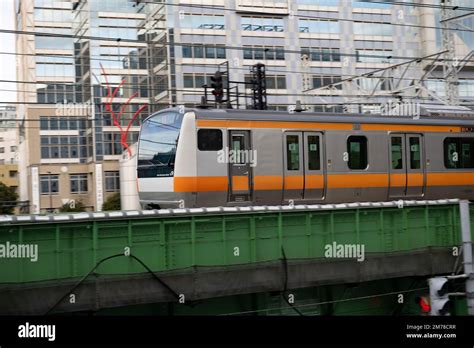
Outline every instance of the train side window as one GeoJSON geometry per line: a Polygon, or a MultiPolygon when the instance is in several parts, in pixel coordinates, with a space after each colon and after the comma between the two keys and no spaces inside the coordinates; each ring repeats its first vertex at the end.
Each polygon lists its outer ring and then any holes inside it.
{"type": "Polygon", "coordinates": [[[288,135],[286,136],[287,142],[286,140],[287,147],[286,151],[287,153],[287,170],[299,170],[299,136],[297,135],[288,135]]]}
{"type": "Polygon", "coordinates": [[[351,169],[361,170],[362,169],[366,169],[368,165],[367,142],[367,138],[364,136],[350,136],[347,141],[347,151],[349,156],[348,161],[348,167],[351,169]]]}
{"type": "Polygon", "coordinates": [[[217,151],[222,150],[223,146],[223,140],[222,131],[219,129],[198,129],[198,149],[201,151],[217,151]]]}
{"type": "Polygon", "coordinates": [[[416,137],[410,137],[409,139],[410,153],[410,168],[413,169],[420,169],[421,167],[421,155],[420,138],[416,137]]]}
{"type": "Polygon", "coordinates": [[[474,168],[474,138],[446,138],[444,141],[444,161],[445,167],[449,169],[464,168],[474,168]]]}
{"type": "Polygon", "coordinates": [[[320,170],[320,155],[319,140],[319,136],[308,135],[307,139],[308,159],[308,169],[311,170],[320,170]]]}
{"type": "Polygon", "coordinates": [[[403,169],[403,162],[402,141],[402,137],[392,137],[391,140],[391,147],[392,165],[392,169],[403,169]]]}

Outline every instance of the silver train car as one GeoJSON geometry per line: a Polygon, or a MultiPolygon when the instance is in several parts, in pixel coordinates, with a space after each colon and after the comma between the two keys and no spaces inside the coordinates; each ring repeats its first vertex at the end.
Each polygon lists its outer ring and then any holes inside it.
{"type": "Polygon", "coordinates": [[[440,199],[449,198],[474,199],[474,120],[446,117],[413,119],[408,117],[358,115],[354,114],[330,115],[318,113],[293,113],[270,111],[185,109],[172,108],[155,113],[143,122],[139,138],[137,170],[137,180],[140,203],[144,209],[191,207],[304,204],[349,202],[388,201],[403,199],[440,199]]]}

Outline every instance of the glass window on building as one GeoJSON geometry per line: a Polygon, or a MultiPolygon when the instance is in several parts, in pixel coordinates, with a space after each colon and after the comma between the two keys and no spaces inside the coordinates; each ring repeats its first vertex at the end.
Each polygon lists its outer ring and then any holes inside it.
{"type": "Polygon", "coordinates": [[[335,104],[335,105],[326,104],[324,105],[316,105],[313,107],[313,111],[317,112],[332,113],[343,113],[344,111],[344,109],[342,105],[335,104]]]}
{"type": "Polygon", "coordinates": [[[339,33],[339,24],[337,20],[321,20],[299,19],[299,31],[302,33],[332,33],[336,34],[339,33]]]}
{"type": "Polygon", "coordinates": [[[470,96],[474,95],[474,80],[464,79],[459,79],[459,88],[458,86],[459,92],[459,96],[466,97],[472,97],[470,96]]]}
{"type": "Polygon", "coordinates": [[[194,88],[194,79],[192,74],[184,74],[183,77],[183,82],[184,88],[194,88]]]}
{"type": "Polygon", "coordinates": [[[361,35],[392,36],[393,34],[393,26],[389,24],[373,23],[365,23],[367,22],[362,23],[356,22],[358,23],[353,23],[353,31],[355,35],[361,35]]]}
{"type": "Polygon", "coordinates": [[[182,47],[182,52],[183,58],[219,58],[221,59],[226,58],[226,51],[224,45],[202,45],[190,46],[186,45],[182,47]]]}
{"type": "Polygon", "coordinates": [[[386,0],[382,1],[378,0],[353,0],[353,7],[358,8],[390,8],[392,0],[386,0]]]}
{"type": "Polygon", "coordinates": [[[191,58],[193,57],[192,52],[193,47],[192,46],[188,46],[184,45],[182,47],[182,54],[183,58],[191,58]]]}
{"type": "Polygon", "coordinates": [[[70,191],[72,194],[76,194],[87,193],[88,191],[88,175],[86,174],[73,174],[71,175],[70,176],[70,191]]]}
{"type": "Polygon", "coordinates": [[[41,194],[58,194],[59,192],[59,175],[40,175],[40,186],[41,194]]]}
{"type": "Polygon", "coordinates": [[[198,45],[193,47],[194,58],[203,58],[204,56],[204,47],[198,45]]]}
{"type": "Polygon", "coordinates": [[[339,62],[340,60],[340,53],[339,48],[322,48],[324,47],[319,48],[311,47],[312,48],[305,47],[307,48],[302,48],[301,53],[303,55],[307,55],[310,59],[310,60],[315,62],[330,61],[339,62]]]}
{"type": "MultiPolygon", "coordinates": [[[[57,159],[61,158],[66,159],[75,158],[79,158],[79,148],[85,147],[85,143],[82,147],[78,143],[81,138],[83,143],[86,138],[75,136],[47,136],[41,135],[40,138],[41,150],[40,148],[41,155],[41,159],[57,159]]],[[[80,156],[83,157],[88,157],[86,156],[80,156]]]]}
{"type": "Polygon", "coordinates": [[[257,17],[243,16],[241,19],[241,29],[245,31],[253,31],[276,32],[284,32],[284,23],[283,18],[273,17],[257,17]]]}
{"type": "Polygon", "coordinates": [[[251,59],[260,60],[264,59],[267,60],[284,60],[285,58],[284,51],[284,47],[266,46],[244,46],[244,59],[251,59]]]}
{"type": "Polygon", "coordinates": [[[298,3],[303,4],[309,5],[328,6],[336,6],[339,4],[339,0],[298,0],[298,3]]]}
{"type": "Polygon", "coordinates": [[[119,171],[106,171],[105,174],[105,188],[106,192],[116,192],[120,191],[120,178],[119,171]]]}
{"type": "Polygon", "coordinates": [[[212,15],[190,14],[184,14],[183,18],[179,20],[180,25],[182,28],[205,29],[221,30],[225,29],[225,17],[220,15],[212,15]]]}
{"type": "Polygon", "coordinates": [[[221,59],[225,59],[226,57],[226,51],[224,45],[217,45],[216,48],[216,57],[221,59]]]}
{"type": "MultiPolygon", "coordinates": [[[[121,155],[125,150],[121,142],[121,134],[116,132],[108,132],[103,134],[103,155],[121,155]]],[[[138,132],[129,132],[126,141],[127,144],[135,144],[138,140],[138,132]]]]}
{"type": "Polygon", "coordinates": [[[392,56],[393,52],[390,50],[356,50],[356,61],[358,62],[373,63],[391,63],[392,56]]]}
{"type": "Polygon", "coordinates": [[[318,75],[312,77],[313,87],[314,88],[319,88],[324,86],[327,87],[332,85],[335,89],[342,90],[342,84],[336,84],[341,81],[341,77],[340,76],[332,75],[318,75]]]}
{"type": "Polygon", "coordinates": [[[365,78],[361,78],[357,79],[357,84],[363,89],[374,90],[372,89],[379,90],[390,90],[390,86],[393,85],[393,78],[389,77],[387,78],[373,77],[363,77],[365,78]]]}

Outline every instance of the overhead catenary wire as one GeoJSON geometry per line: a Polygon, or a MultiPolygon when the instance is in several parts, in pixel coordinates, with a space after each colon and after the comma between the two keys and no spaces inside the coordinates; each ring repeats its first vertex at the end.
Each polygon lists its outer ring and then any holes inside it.
{"type": "MultiPolygon", "coordinates": [[[[418,3],[406,1],[376,0],[372,0],[368,3],[395,5],[413,7],[424,7],[438,9],[447,8],[451,10],[468,11],[474,11],[474,7],[460,6],[455,5],[449,6],[431,3],[426,3],[427,0],[422,0],[426,2],[424,3],[418,3]]],[[[157,3],[156,1],[144,0],[140,0],[141,3],[153,4],[169,6],[188,7],[200,8],[205,9],[217,9],[223,7],[218,5],[213,6],[211,5],[189,4],[183,5],[184,4],[161,3],[157,3]]],[[[339,0],[343,5],[342,1],[347,1],[347,3],[352,5],[353,8],[362,8],[353,5],[353,0],[339,0]]]]}
{"type": "MultiPolygon", "coordinates": [[[[93,40],[94,39],[101,39],[116,40],[121,38],[100,37],[96,37],[78,36],[71,34],[44,33],[38,32],[29,32],[13,31],[22,34],[45,36],[62,37],[80,38],[93,40]]],[[[365,55],[361,55],[361,56],[385,58],[390,57],[393,59],[400,59],[417,58],[415,57],[383,56],[365,55]]],[[[383,22],[377,21],[363,21],[351,19],[343,19],[339,18],[335,20],[347,20],[356,22],[379,23],[383,22]]],[[[171,44],[176,46],[185,45],[192,45],[194,44],[180,43],[172,43],[166,42],[164,43],[160,43],[160,45],[169,45],[171,44]]],[[[210,6],[193,5],[190,7],[211,8],[215,9],[216,7],[210,6]]],[[[238,47],[224,46],[228,49],[245,49],[245,47],[238,47]]],[[[350,54],[338,53],[341,57],[341,55],[354,56],[354,54],[350,54]]],[[[225,10],[236,11],[232,9],[221,8],[217,7],[219,9],[225,10]]],[[[313,18],[310,16],[306,16],[298,15],[296,16],[307,18],[313,18]]],[[[159,4],[166,6],[177,5],[179,4],[159,4]]],[[[133,39],[132,41],[148,42],[144,40],[137,40],[133,39]]],[[[180,6],[188,7],[188,5],[179,5],[180,6]]],[[[292,51],[294,52],[301,53],[300,51],[292,51]]],[[[280,72],[289,72],[283,70],[280,72]]],[[[412,6],[416,4],[408,4],[412,6]]],[[[132,40],[130,39],[123,39],[124,40],[132,40]]],[[[203,64],[204,67],[208,65],[203,64]]],[[[244,67],[239,69],[245,69],[244,67]]],[[[301,74],[301,71],[297,72],[301,74]]],[[[321,18],[319,17],[313,17],[316,18],[321,18]]],[[[93,58],[89,58],[92,60],[93,58]]],[[[101,60],[105,61],[104,59],[101,60]]],[[[277,70],[274,71],[277,72],[277,70]]]]}
{"type": "MultiPolygon", "coordinates": [[[[381,56],[373,55],[359,55],[362,56],[373,57],[384,58],[391,57],[391,59],[403,59],[408,57],[387,56],[385,55],[381,56]]],[[[230,49],[247,49],[244,47],[238,47],[224,46],[230,49]]],[[[185,45],[189,46],[194,44],[171,43],[175,46],[185,45]]],[[[350,54],[338,53],[341,55],[355,56],[355,54],[350,54]]],[[[188,94],[192,94],[194,93],[188,90],[185,90],[184,93],[188,94]]],[[[47,36],[54,35],[50,33],[40,33],[47,36]]],[[[175,92],[180,92],[176,89],[171,89],[168,91],[175,92]]],[[[41,82],[29,82],[27,83],[41,84],[42,80],[41,82]]],[[[230,67],[236,69],[245,69],[247,68],[230,67]]],[[[282,93],[274,94],[276,96],[284,95],[282,93]]],[[[287,73],[290,71],[280,70],[283,74],[283,72],[287,73]]],[[[310,95],[304,94],[301,96],[314,96],[310,95]]],[[[346,95],[336,95],[342,97],[346,97],[346,95]]],[[[351,78],[357,78],[357,76],[351,76],[351,78]]],[[[301,53],[301,51],[292,51],[294,52],[301,53]]],[[[202,66],[208,66],[210,65],[202,64],[202,66]]],[[[274,72],[281,72],[279,71],[274,69],[274,72]]],[[[144,42],[144,40],[137,40],[141,42],[144,42]]],[[[169,45],[170,43],[164,43],[165,45],[169,45]]],[[[69,34],[61,34],[64,35],[69,36],[69,34]]],[[[302,73],[300,70],[296,73],[302,73]]],[[[317,73],[323,76],[323,73],[317,73]]],[[[182,63],[180,65],[188,65],[182,63]]],[[[151,91],[155,91],[154,89],[150,89],[151,91]]],[[[376,22],[374,21],[366,21],[369,22],[376,22]]],[[[440,62],[444,60],[439,59],[440,62]]],[[[357,20],[351,20],[352,21],[359,21],[357,20]]],[[[335,20],[341,20],[340,18],[335,20]]],[[[72,38],[75,35],[71,35],[72,38]]],[[[96,58],[90,58],[91,60],[96,58]]],[[[103,60],[102,58],[97,60],[103,60]]],[[[271,68],[267,70],[269,72],[271,68]]],[[[338,74],[333,76],[339,76],[338,74]]],[[[22,83],[17,81],[16,83],[22,83]]],[[[55,84],[52,81],[51,84],[55,84]]],[[[381,78],[379,77],[373,77],[376,78],[381,78]]],[[[114,59],[110,61],[115,61],[114,59]]],[[[318,68],[317,66],[313,68],[318,68]]],[[[29,91],[25,93],[30,93],[29,91]]],[[[13,81],[10,82],[14,83],[13,81]]],[[[406,79],[409,80],[411,79],[406,79]]],[[[195,93],[198,94],[200,93],[195,93]]],[[[290,94],[285,94],[288,95],[290,94]]]]}
{"type": "MultiPolygon", "coordinates": [[[[115,39],[107,37],[94,37],[78,36],[71,34],[44,33],[38,32],[32,32],[12,31],[23,34],[44,36],[63,37],[77,38],[93,40],[96,39],[118,40],[118,39],[122,40],[120,37],[115,39]]],[[[194,44],[180,43],[172,43],[166,42],[164,43],[160,43],[160,45],[169,45],[171,44],[175,46],[192,45],[194,44]]],[[[246,47],[238,47],[226,46],[224,45],[226,49],[239,49],[243,50],[246,47]]],[[[390,57],[393,59],[416,59],[416,57],[390,57]]],[[[200,6],[202,5],[194,6],[191,7],[211,8],[215,8],[212,6],[200,6]]],[[[127,39],[123,39],[128,40],[137,41],[143,43],[148,41],[143,40],[127,39]]],[[[388,56],[377,56],[367,55],[367,57],[374,57],[387,58],[388,56]]],[[[370,22],[379,23],[375,21],[361,21],[363,22],[372,23],[370,22]]],[[[346,19],[348,20],[356,22],[360,20],[346,19]]],[[[234,11],[236,10],[222,8],[225,10],[229,10],[234,11]]],[[[349,56],[354,56],[354,54],[345,54],[349,56]]],[[[343,52],[338,54],[344,56],[343,52]]],[[[300,51],[292,51],[294,52],[301,53],[300,51]]],[[[336,20],[345,20],[340,18],[336,20]]],[[[285,50],[286,53],[291,51],[285,50]]],[[[303,16],[306,18],[309,16],[303,16]]],[[[319,17],[313,17],[316,18],[321,18],[319,17]]],[[[283,72],[288,72],[286,71],[280,71],[283,72]]],[[[181,65],[186,65],[185,63],[181,65]]],[[[245,69],[244,67],[240,69],[245,69]]]]}
{"type": "MultiPolygon", "coordinates": [[[[419,56],[402,56],[390,54],[379,55],[354,53],[344,53],[340,52],[332,52],[329,54],[341,57],[353,57],[376,58],[394,60],[412,60],[420,58],[419,56]]],[[[73,59],[78,57],[73,55],[53,54],[45,54],[9,52],[0,52],[1,55],[7,55],[41,57],[62,58],[73,59]]],[[[341,49],[337,47],[308,47],[304,46],[301,50],[295,50],[283,49],[283,53],[303,54],[302,50],[306,48],[310,48],[310,53],[316,53],[323,54],[328,49],[341,49]]],[[[115,59],[109,59],[105,57],[114,57],[113,55],[92,55],[86,60],[94,61],[124,63],[115,59]]],[[[234,50],[240,50],[244,51],[248,49],[253,49],[253,46],[244,47],[234,46],[230,46],[219,44],[209,44],[209,46],[219,46],[225,49],[234,50]]],[[[196,63],[174,63],[171,65],[182,66],[187,66],[212,67],[216,64],[204,63],[196,63]]],[[[425,61],[440,62],[459,62],[459,59],[431,58],[426,58],[425,61]]],[[[301,71],[289,70],[275,70],[273,66],[268,64],[266,71],[286,73],[301,73],[301,71]]],[[[230,70],[249,70],[250,66],[246,66],[242,63],[243,67],[229,66],[230,70]]],[[[208,46],[205,44],[187,43],[183,43],[182,46],[197,47],[208,46]]],[[[145,57],[153,63],[155,59],[159,64],[165,59],[145,57]]],[[[389,62],[357,62],[355,63],[389,64],[389,62]]],[[[262,60],[279,62],[285,60],[269,59],[262,58],[262,60]]],[[[228,58],[214,58],[204,57],[199,59],[214,59],[225,60],[228,58]]],[[[315,69],[328,68],[323,66],[309,66],[315,69]]],[[[116,57],[128,57],[127,53],[115,56],[116,57]]],[[[56,63],[58,65],[74,65],[71,63],[56,63]]],[[[356,48],[356,50],[373,50],[368,48],[356,48]]],[[[324,62],[328,62],[323,60],[314,60],[313,63],[324,62]]],[[[474,61],[474,57],[464,61],[469,62],[474,61]]],[[[265,45],[263,48],[255,47],[255,49],[260,49],[265,52],[265,45]]],[[[281,46],[273,46],[268,50],[272,50],[281,46]]],[[[93,64],[81,64],[89,68],[93,64]]],[[[53,65],[55,63],[43,62],[40,63],[53,65]]],[[[249,59],[243,58],[246,60],[254,60],[258,61],[261,59],[249,59]]],[[[358,69],[371,69],[366,67],[361,67],[358,69]]],[[[331,62],[341,62],[338,60],[331,60],[331,62]]],[[[387,52],[381,49],[380,52],[387,52]]],[[[146,70],[139,68],[137,70],[146,70]]],[[[99,70],[98,67],[93,69],[99,70]]]]}
{"type": "MultiPolygon", "coordinates": [[[[121,42],[142,43],[149,43],[161,45],[174,45],[179,46],[183,44],[177,43],[162,42],[158,43],[153,41],[116,37],[90,36],[71,34],[52,33],[44,32],[9,29],[0,29],[0,33],[8,34],[25,35],[40,36],[45,37],[66,38],[96,41],[117,41],[118,38],[121,42]]],[[[463,32],[474,32],[474,29],[462,28],[444,28],[440,26],[432,26],[413,24],[378,21],[363,20],[357,19],[317,16],[313,16],[294,14],[295,17],[307,19],[329,20],[336,21],[344,21],[356,23],[379,24],[386,24],[395,26],[430,29],[439,29],[463,32]]],[[[237,12],[237,10],[225,8],[213,8],[219,10],[237,12]]],[[[189,7],[189,5],[185,6],[180,4],[181,7],[189,7]]]]}
{"type": "MultiPolygon", "coordinates": [[[[292,16],[299,18],[344,21],[380,24],[388,24],[396,26],[411,27],[434,29],[444,29],[458,31],[465,31],[469,32],[474,31],[474,29],[445,28],[436,26],[427,26],[412,24],[396,23],[379,21],[359,20],[343,18],[301,15],[296,13],[292,13],[292,16]]],[[[141,0],[141,4],[149,4],[184,8],[194,8],[211,10],[216,11],[222,11],[233,12],[238,14],[242,14],[242,12],[236,9],[227,8],[224,6],[218,6],[194,4],[182,4],[162,3],[158,3],[154,1],[141,0]]],[[[459,6],[445,6],[432,4],[431,7],[439,9],[446,8],[453,11],[474,11],[474,8],[459,6]]],[[[403,6],[418,7],[429,7],[431,6],[425,6],[414,3],[410,4],[405,2],[378,1],[374,3],[385,4],[394,4],[403,6]]],[[[278,17],[283,15],[269,13],[268,16],[278,17]]],[[[89,12],[91,11],[81,9],[75,12],[89,12]]],[[[253,13],[249,12],[244,14],[250,15],[253,13]]],[[[378,12],[376,15],[380,15],[378,12]]],[[[159,21],[156,18],[155,21],[159,21]]]]}

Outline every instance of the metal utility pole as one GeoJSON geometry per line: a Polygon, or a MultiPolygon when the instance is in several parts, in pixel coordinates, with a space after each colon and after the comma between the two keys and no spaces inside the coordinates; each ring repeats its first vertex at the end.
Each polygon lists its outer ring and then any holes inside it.
{"type": "Polygon", "coordinates": [[[47,173],[49,177],[48,179],[49,189],[49,212],[52,213],[53,213],[52,193],[52,183],[51,176],[52,174],[49,170],[47,173]]]}
{"type": "Polygon", "coordinates": [[[441,0],[440,22],[441,26],[442,44],[443,50],[447,50],[444,54],[443,73],[446,84],[445,83],[446,96],[447,100],[450,105],[459,105],[458,79],[456,58],[455,57],[455,36],[453,31],[450,26],[450,14],[453,7],[452,0],[441,0]]]}
{"type": "Polygon", "coordinates": [[[470,222],[469,201],[460,201],[460,209],[461,227],[463,247],[463,258],[464,270],[466,277],[466,299],[468,310],[468,315],[474,315],[474,269],[472,251],[472,246],[471,233],[470,222]]]}
{"type": "MultiPolygon", "coordinates": [[[[302,81],[303,91],[306,91],[312,88],[310,70],[310,56],[307,54],[303,54],[301,57],[302,77],[302,81]]],[[[303,99],[303,106],[307,109],[309,104],[307,99],[309,99],[308,96],[304,96],[303,99]]]]}

